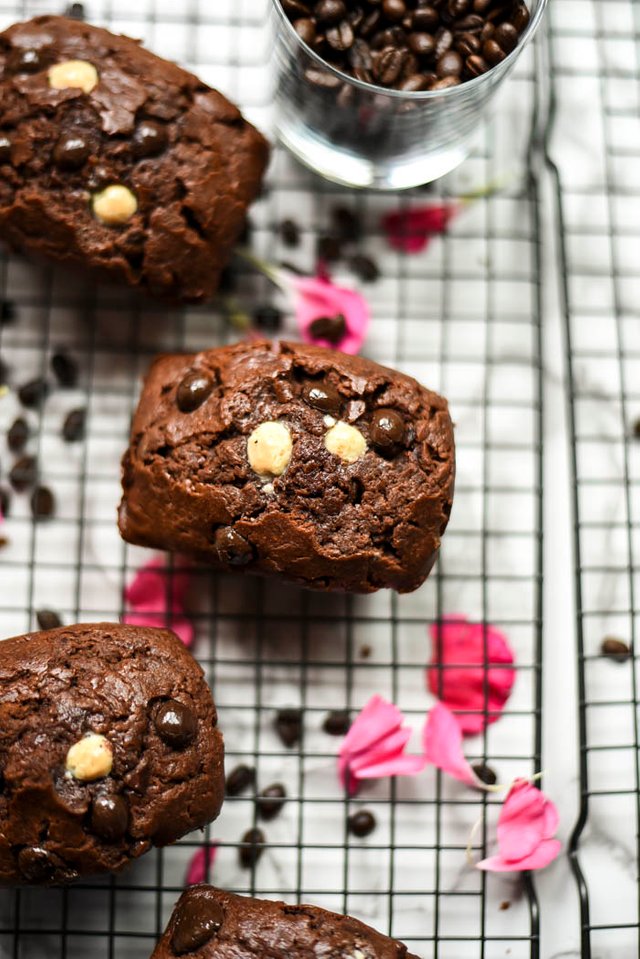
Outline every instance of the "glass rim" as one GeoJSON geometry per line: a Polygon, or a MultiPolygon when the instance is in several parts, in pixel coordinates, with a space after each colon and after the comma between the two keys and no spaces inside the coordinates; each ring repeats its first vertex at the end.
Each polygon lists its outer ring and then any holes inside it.
{"type": "Polygon", "coordinates": [[[417,101],[426,101],[438,98],[460,96],[461,91],[470,91],[481,85],[493,74],[500,70],[501,72],[516,61],[536,32],[547,4],[547,0],[538,0],[537,6],[518,42],[517,46],[501,61],[483,74],[455,86],[438,90],[416,91],[404,91],[380,86],[360,80],[345,73],[330,64],[317,54],[299,35],[286,15],[280,0],[271,0],[271,4],[290,35],[304,50],[312,60],[333,76],[371,94],[382,95],[395,99],[417,101]]]}

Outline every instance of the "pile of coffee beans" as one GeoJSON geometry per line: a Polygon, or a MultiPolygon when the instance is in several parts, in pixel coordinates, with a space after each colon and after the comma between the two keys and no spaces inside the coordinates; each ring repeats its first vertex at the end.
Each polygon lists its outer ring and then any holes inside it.
{"type": "MultiPolygon", "coordinates": [[[[340,71],[366,83],[408,92],[446,89],[482,75],[499,63],[516,47],[530,17],[525,0],[316,0],[280,0],[284,11],[302,40],[325,61],[340,71]]],[[[305,75],[308,81],[319,86],[339,86],[341,82],[334,76],[310,66],[305,75]]]]}

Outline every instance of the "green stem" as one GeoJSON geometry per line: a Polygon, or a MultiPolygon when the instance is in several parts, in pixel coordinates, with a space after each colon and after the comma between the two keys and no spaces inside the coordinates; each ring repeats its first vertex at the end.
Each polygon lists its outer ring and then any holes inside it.
{"type": "Polygon", "coordinates": [[[252,266],[259,272],[265,276],[275,285],[284,291],[288,288],[283,283],[277,270],[269,264],[255,256],[247,248],[237,247],[233,253],[252,266]]]}

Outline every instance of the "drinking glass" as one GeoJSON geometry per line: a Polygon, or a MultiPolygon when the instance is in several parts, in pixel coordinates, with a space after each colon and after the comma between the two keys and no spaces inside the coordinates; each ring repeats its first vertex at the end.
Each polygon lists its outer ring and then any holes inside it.
{"type": "Polygon", "coordinates": [[[324,61],[301,39],[284,13],[279,0],[272,0],[271,17],[274,31],[276,82],[276,127],[279,138],[301,162],[330,180],[352,187],[396,190],[424,184],[442,176],[460,164],[470,151],[474,135],[497,91],[534,35],[543,15],[547,0],[529,0],[530,19],[515,48],[504,60],[482,75],[447,89],[419,92],[405,92],[376,86],[347,76],[324,61]]]}

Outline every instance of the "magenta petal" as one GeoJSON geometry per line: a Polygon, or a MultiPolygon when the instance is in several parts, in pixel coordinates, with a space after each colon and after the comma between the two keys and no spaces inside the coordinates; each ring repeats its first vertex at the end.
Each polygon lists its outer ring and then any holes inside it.
{"type": "Polygon", "coordinates": [[[206,845],[197,850],[188,865],[184,882],[185,887],[205,882],[209,878],[208,874],[215,860],[217,849],[216,845],[206,845]]]}
{"type": "Polygon", "coordinates": [[[500,855],[506,860],[517,861],[531,854],[545,838],[545,805],[546,799],[540,790],[523,780],[516,780],[504,801],[499,818],[497,832],[500,855]]]}
{"type": "Polygon", "coordinates": [[[189,586],[190,577],[183,560],[178,557],[174,558],[174,568],[168,568],[164,557],[153,557],[139,570],[131,583],[125,590],[125,598],[131,609],[122,617],[123,622],[137,625],[172,629],[186,646],[191,646],[194,636],[194,627],[185,614],[183,606],[184,598],[189,586]]]}
{"type": "Polygon", "coordinates": [[[545,839],[549,839],[553,837],[559,826],[559,813],[554,803],[547,797],[545,797],[546,801],[544,809],[544,835],[545,839]]]}
{"type": "Polygon", "coordinates": [[[424,729],[423,736],[426,761],[464,783],[474,787],[478,787],[478,780],[462,751],[462,734],[457,719],[443,703],[438,703],[430,710],[424,729]]]}
{"type": "Polygon", "coordinates": [[[378,695],[374,695],[365,705],[354,721],[341,744],[340,753],[347,752],[353,753],[370,747],[381,739],[394,732],[401,727],[403,719],[402,714],[398,707],[378,695]]]}
{"type": "Polygon", "coordinates": [[[133,606],[166,605],[166,581],[161,573],[165,568],[164,557],[154,557],[138,570],[132,581],[125,589],[125,600],[133,606]]]}
{"type": "Polygon", "coordinates": [[[424,756],[402,754],[364,766],[354,773],[356,780],[404,775],[414,775],[420,772],[425,768],[426,760],[424,756]]]}
{"type": "Polygon", "coordinates": [[[302,337],[306,342],[340,350],[346,353],[355,354],[360,350],[368,331],[370,320],[370,312],[366,299],[355,290],[339,286],[324,278],[287,275],[287,279],[296,293],[296,316],[302,337]],[[341,314],[345,317],[346,333],[337,345],[321,339],[313,338],[309,332],[309,328],[315,319],[327,316],[331,317],[341,314]]]}
{"type": "Polygon", "coordinates": [[[461,203],[450,203],[448,204],[435,204],[416,206],[405,210],[388,212],[383,218],[382,225],[388,241],[392,248],[407,253],[416,253],[422,251],[428,244],[432,237],[445,232],[451,219],[461,210],[461,203]]]}
{"type": "Polygon", "coordinates": [[[544,868],[552,862],[560,853],[562,846],[560,840],[546,839],[528,856],[518,861],[510,861],[505,859],[500,855],[487,858],[476,864],[477,868],[485,871],[502,872],[527,871],[544,868]]]}

